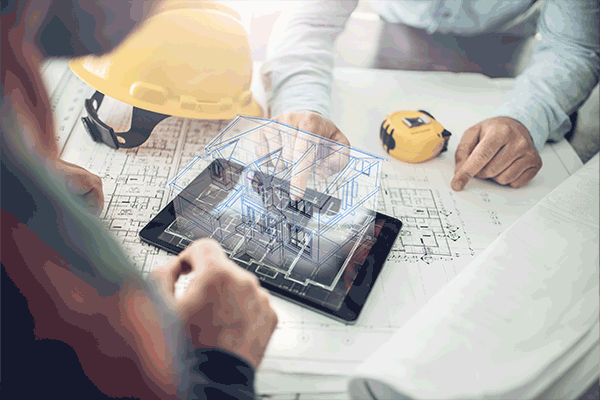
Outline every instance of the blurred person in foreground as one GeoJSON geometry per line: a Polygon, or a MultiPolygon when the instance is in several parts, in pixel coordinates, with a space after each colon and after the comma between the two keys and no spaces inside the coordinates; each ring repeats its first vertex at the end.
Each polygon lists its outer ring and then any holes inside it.
{"type": "Polygon", "coordinates": [[[254,372],[260,363],[277,321],[266,291],[261,288],[256,277],[230,261],[217,243],[206,239],[197,242],[143,279],[130,265],[118,245],[92,214],[101,211],[103,199],[100,179],[86,170],[60,160],[56,150],[50,103],[39,72],[41,63],[48,56],[76,56],[110,51],[161,2],[109,0],[101,1],[14,0],[2,2],[1,39],[1,195],[3,367],[3,398],[28,398],[93,399],[99,398],[184,399],[254,399],[254,372]],[[180,275],[193,273],[193,279],[183,297],[175,298],[175,283],[180,275]]]}
{"type": "MultiPolygon", "coordinates": [[[[600,3],[596,0],[540,0],[502,1],[474,0],[466,1],[390,0],[368,2],[386,23],[376,67],[410,70],[477,72],[493,77],[515,76],[516,71],[516,55],[527,39],[538,33],[542,38],[535,49],[529,66],[517,77],[513,90],[508,93],[504,104],[485,120],[475,124],[464,132],[455,154],[455,172],[450,187],[460,192],[472,177],[487,179],[516,188],[526,185],[541,170],[542,162],[539,153],[547,140],[559,141],[571,130],[576,110],[588,97],[598,82],[600,74],[600,3]]],[[[267,59],[261,71],[268,99],[269,116],[279,121],[346,144],[349,140],[330,119],[330,95],[333,77],[334,43],[358,4],[358,0],[313,0],[297,2],[296,7],[283,13],[275,25],[269,44],[267,59]]]]}

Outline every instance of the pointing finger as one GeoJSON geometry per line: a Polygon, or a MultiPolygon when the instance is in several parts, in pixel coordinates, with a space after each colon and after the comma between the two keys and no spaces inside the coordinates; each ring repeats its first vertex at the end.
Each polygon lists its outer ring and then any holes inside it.
{"type": "Polygon", "coordinates": [[[451,184],[453,190],[458,191],[462,190],[469,180],[473,178],[482,169],[483,169],[502,147],[505,142],[505,138],[502,136],[497,136],[493,134],[486,134],[483,138],[475,147],[472,152],[456,172],[452,181],[451,184]]]}
{"type": "Polygon", "coordinates": [[[293,162],[292,173],[290,183],[290,196],[292,200],[296,201],[301,199],[304,195],[307,185],[309,175],[314,166],[316,155],[316,145],[310,141],[308,135],[305,134],[299,131],[297,135],[293,152],[293,162]]]}
{"type": "Polygon", "coordinates": [[[479,141],[480,137],[481,129],[481,124],[478,124],[466,130],[463,135],[455,153],[455,171],[458,170],[474,149],[479,141]]]}

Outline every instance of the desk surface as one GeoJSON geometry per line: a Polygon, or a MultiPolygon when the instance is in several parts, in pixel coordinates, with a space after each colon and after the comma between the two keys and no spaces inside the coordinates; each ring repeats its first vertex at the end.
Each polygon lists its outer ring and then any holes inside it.
{"type": "Polygon", "coordinates": [[[349,138],[353,145],[388,159],[379,142],[379,126],[386,114],[403,109],[425,109],[452,132],[448,151],[430,162],[414,165],[391,160],[384,162],[379,210],[404,220],[403,234],[396,244],[362,316],[355,327],[343,327],[280,301],[276,302],[280,316],[280,327],[267,354],[266,367],[277,369],[347,373],[395,330],[401,326],[498,236],[530,208],[581,166],[581,162],[567,141],[545,146],[541,154],[544,166],[538,175],[524,188],[517,190],[488,181],[473,180],[463,192],[452,192],[450,185],[454,170],[454,152],[465,129],[484,119],[502,103],[504,93],[512,87],[513,79],[492,79],[476,74],[460,74],[444,72],[416,72],[345,68],[334,70],[333,105],[332,119],[349,138]],[[420,208],[428,209],[428,218],[415,218],[420,208]]]}
{"type": "MultiPolygon", "coordinates": [[[[334,106],[332,118],[356,146],[381,156],[386,156],[379,143],[379,125],[386,114],[401,109],[426,109],[453,133],[448,152],[429,163],[413,165],[390,161],[384,163],[379,209],[405,220],[404,236],[397,243],[357,325],[349,327],[279,299],[273,299],[281,321],[263,362],[263,371],[280,370],[295,372],[347,374],[402,325],[494,239],[532,206],[582,165],[578,157],[566,141],[546,146],[541,155],[545,167],[526,188],[516,190],[499,186],[487,181],[473,180],[464,192],[456,193],[448,188],[454,168],[454,151],[465,129],[483,119],[501,103],[504,92],[512,86],[512,79],[493,80],[476,74],[428,73],[341,68],[335,71],[335,84],[332,96],[334,106]],[[416,210],[427,210],[428,218],[416,218],[416,210]]],[[[63,62],[53,61],[45,66],[44,75],[54,105],[63,158],[83,166],[102,177],[105,194],[105,209],[101,216],[107,228],[115,235],[130,254],[130,259],[143,274],[166,261],[171,256],[139,241],[138,231],[170,200],[166,182],[180,170],[226,122],[220,121],[200,121],[170,118],[161,123],[143,147],[116,151],[92,141],[79,122],[84,97],[93,91],[72,75],[63,62]],[[81,108],[68,113],[69,105],[75,99],[81,108]]],[[[126,105],[106,100],[100,111],[109,124],[125,130],[129,122],[126,105]]],[[[255,78],[254,89],[260,102],[264,96],[255,78]]],[[[258,76],[258,63],[254,72],[258,76]]]]}

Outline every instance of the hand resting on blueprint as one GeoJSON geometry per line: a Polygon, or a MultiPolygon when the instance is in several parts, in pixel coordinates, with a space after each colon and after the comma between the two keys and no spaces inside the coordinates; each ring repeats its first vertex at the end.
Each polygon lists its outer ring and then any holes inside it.
{"type": "MultiPolygon", "coordinates": [[[[281,135],[268,134],[263,131],[258,132],[256,151],[259,157],[272,154],[279,149],[283,148],[283,157],[294,164],[290,180],[290,196],[292,200],[298,200],[302,198],[305,192],[310,174],[314,173],[321,178],[327,178],[343,170],[349,159],[349,141],[331,120],[318,113],[310,111],[286,112],[273,118],[276,121],[297,129],[290,134],[289,140],[282,139],[281,135]],[[327,154],[321,153],[317,147],[327,148],[327,154]],[[297,130],[305,131],[318,136],[306,135],[297,130]],[[318,137],[329,139],[320,143],[318,137]],[[333,142],[339,142],[338,146],[333,142]]],[[[285,168],[284,164],[277,161],[277,157],[271,156],[272,167],[278,172],[285,168]]]]}
{"type": "Polygon", "coordinates": [[[265,350],[278,321],[276,313],[271,306],[268,292],[261,287],[256,276],[241,268],[227,257],[218,243],[210,239],[202,239],[197,241],[165,265],[154,270],[149,277],[156,283],[163,296],[174,304],[174,308],[180,313],[182,321],[186,321],[186,330],[188,337],[196,348],[220,348],[231,352],[245,359],[257,368],[263,357],[265,350]],[[175,298],[175,284],[182,274],[192,274],[188,288],[181,297],[175,298]]]}
{"type": "Polygon", "coordinates": [[[56,172],[64,176],[65,180],[64,184],[69,193],[81,197],[84,203],[92,213],[97,215],[101,213],[104,205],[104,197],[101,179],[96,175],[77,165],[69,163],[60,159],[55,159],[53,165],[56,169],[56,172]]]}
{"type": "Polygon", "coordinates": [[[542,166],[542,160],[527,129],[517,120],[507,117],[497,117],[483,121],[466,130],[457,148],[455,155],[455,174],[451,183],[452,190],[461,191],[472,177],[491,179],[502,185],[509,185],[514,188],[519,188],[525,185],[538,173],[542,166]]]}

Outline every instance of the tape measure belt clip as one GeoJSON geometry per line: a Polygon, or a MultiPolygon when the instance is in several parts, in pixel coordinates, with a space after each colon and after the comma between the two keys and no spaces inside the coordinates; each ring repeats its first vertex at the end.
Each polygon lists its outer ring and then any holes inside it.
{"type": "Polygon", "coordinates": [[[444,129],[442,133],[441,134],[444,139],[445,139],[443,147],[441,151],[442,152],[443,152],[447,151],[449,138],[451,135],[451,133],[445,129],[444,129]]]}
{"type": "Polygon", "coordinates": [[[157,113],[135,107],[133,107],[131,127],[127,132],[115,132],[113,128],[101,121],[98,115],[98,111],[104,98],[104,94],[97,90],[91,98],[85,100],[85,108],[88,116],[81,119],[86,130],[92,137],[94,141],[106,144],[115,149],[136,147],[146,142],[156,125],[169,116],[164,114],[157,113]]]}
{"type": "Polygon", "coordinates": [[[419,112],[424,114],[431,118],[431,119],[435,120],[435,118],[428,112],[424,110],[418,110],[419,112]]]}
{"type": "Polygon", "coordinates": [[[389,134],[386,129],[390,126],[384,126],[385,122],[383,123],[380,129],[380,137],[384,145],[386,150],[389,153],[390,150],[395,148],[395,141],[393,137],[393,128],[389,134]]]}

